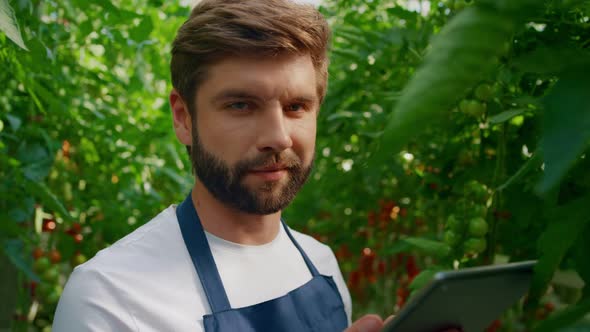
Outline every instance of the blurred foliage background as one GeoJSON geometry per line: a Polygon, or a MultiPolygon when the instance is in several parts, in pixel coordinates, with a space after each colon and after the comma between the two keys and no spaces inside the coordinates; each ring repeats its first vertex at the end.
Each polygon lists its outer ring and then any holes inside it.
{"type": "MultiPolygon", "coordinates": [[[[354,316],[373,311],[386,316],[396,311],[438,270],[534,259],[540,259],[528,298],[494,322],[487,331],[588,331],[590,306],[590,246],[590,178],[587,155],[590,129],[590,3],[584,0],[487,0],[473,1],[331,0],[320,6],[333,28],[329,91],[319,117],[316,168],[309,182],[285,214],[290,226],[313,235],[334,249],[353,296],[354,316]]],[[[49,330],[56,304],[70,270],[185,196],[192,184],[188,155],[172,134],[168,103],[170,42],[190,11],[189,4],[165,1],[0,0],[0,141],[0,281],[4,302],[0,308],[0,326],[20,330],[49,330]]]]}

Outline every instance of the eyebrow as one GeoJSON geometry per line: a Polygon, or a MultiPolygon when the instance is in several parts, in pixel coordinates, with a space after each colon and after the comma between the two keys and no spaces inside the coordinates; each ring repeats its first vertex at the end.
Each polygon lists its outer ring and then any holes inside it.
{"type": "MultiPolygon", "coordinates": [[[[264,101],[264,99],[256,95],[245,90],[233,89],[227,89],[229,90],[224,90],[215,95],[212,99],[213,103],[220,102],[225,100],[234,99],[247,99],[251,100],[264,101]]],[[[318,99],[314,97],[307,95],[302,95],[290,99],[297,102],[304,103],[313,103],[318,99]]]]}
{"type": "Polygon", "coordinates": [[[227,89],[229,90],[224,90],[215,95],[212,99],[213,102],[218,102],[230,99],[245,99],[262,100],[261,98],[253,94],[243,90],[231,89],[227,89]]]}

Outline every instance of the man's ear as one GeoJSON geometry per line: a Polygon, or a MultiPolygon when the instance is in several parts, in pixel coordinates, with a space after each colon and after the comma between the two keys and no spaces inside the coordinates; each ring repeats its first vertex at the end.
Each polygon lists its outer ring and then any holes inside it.
{"type": "Polygon", "coordinates": [[[171,108],[173,115],[173,123],[175,132],[178,139],[181,143],[187,146],[192,145],[192,120],[187,106],[185,102],[176,89],[173,89],[170,93],[169,100],[171,108]]]}

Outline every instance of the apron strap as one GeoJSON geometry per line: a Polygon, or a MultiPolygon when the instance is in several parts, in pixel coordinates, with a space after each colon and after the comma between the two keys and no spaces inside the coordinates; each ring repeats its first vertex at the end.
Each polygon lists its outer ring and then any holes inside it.
{"type": "Polygon", "coordinates": [[[290,231],[283,219],[281,217],[281,223],[282,223],[287,234],[302,256],[309,270],[313,277],[316,277],[320,275],[318,271],[314,265],[305,252],[298,243],[293,236],[290,231]]]}
{"type": "Polygon", "coordinates": [[[182,235],[186,246],[190,255],[212,311],[214,313],[231,309],[230,304],[219,274],[201,223],[193,203],[190,192],[187,197],[181,204],[177,206],[176,212],[182,235]]]}
{"type": "MultiPolygon", "coordinates": [[[[208,242],[203,228],[192,200],[190,192],[186,199],[176,207],[176,213],[181,232],[192,261],[205,293],[209,304],[213,313],[230,310],[231,307],[208,242]]],[[[305,252],[294,238],[285,222],[281,218],[281,222],[288,236],[302,256],[312,276],[316,277],[320,275],[318,271],[305,252]]]]}

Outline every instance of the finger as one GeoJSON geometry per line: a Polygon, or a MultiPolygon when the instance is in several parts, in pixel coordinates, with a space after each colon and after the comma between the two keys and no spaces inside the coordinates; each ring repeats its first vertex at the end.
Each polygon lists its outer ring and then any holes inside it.
{"type": "Polygon", "coordinates": [[[343,332],[379,332],[383,326],[383,322],[381,318],[377,315],[369,314],[371,315],[366,315],[362,317],[356,321],[347,329],[343,332]]]}
{"type": "Polygon", "coordinates": [[[383,324],[384,324],[384,325],[389,323],[395,316],[396,315],[390,315],[390,316],[386,318],[383,324]]]}

